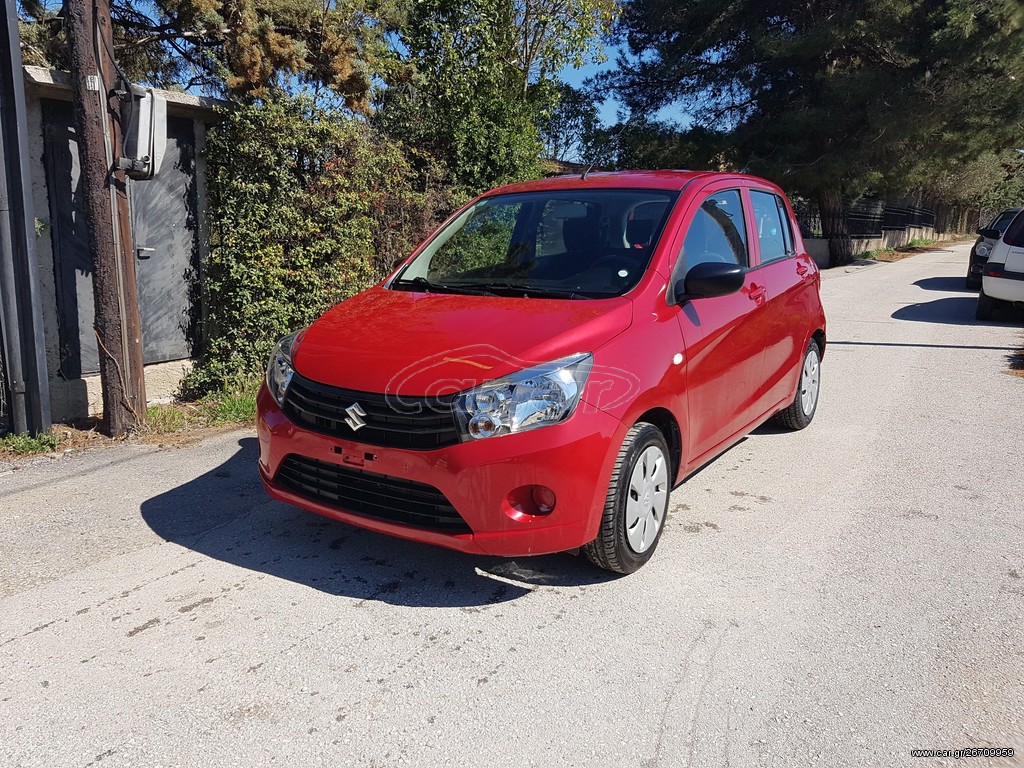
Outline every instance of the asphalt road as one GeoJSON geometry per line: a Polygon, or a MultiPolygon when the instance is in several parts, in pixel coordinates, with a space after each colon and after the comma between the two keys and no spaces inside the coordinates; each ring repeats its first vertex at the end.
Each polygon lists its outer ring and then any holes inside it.
{"type": "Polygon", "coordinates": [[[511,561],[471,557],[366,533],[267,500],[255,479],[255,437],[236,431],[180,450],[131,445],[0,467],[0,764],[4,766],[526,766],[851,766],[1024,765],[1024,505],[1022,379],[1007,374],[1009,356],[1024,343],[1019,313],[987,325],[973,322],[974,295],[962,291],[967,245],[900,261],[826,274],[823,291],[830,324],[818,418],[801,434],[761,429],[674,491],[668,527],[654,561],[632,577],[614,578],[569,555],[511,561]],[[912,758],[911,748],[1014,747],[1018,756],[1009,760],[912,758]]]}

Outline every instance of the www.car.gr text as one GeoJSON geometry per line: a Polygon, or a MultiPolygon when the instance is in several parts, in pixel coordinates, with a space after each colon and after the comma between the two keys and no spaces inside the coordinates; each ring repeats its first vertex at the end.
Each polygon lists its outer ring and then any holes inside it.
{"type": "Polygon", "coordinates": [[[993,748],[969,748],[947,749],[912,749],[910,753],[912,757],[924,757],[960,759],[978,757],[1014,757],[1014,747],[993,748]]]}

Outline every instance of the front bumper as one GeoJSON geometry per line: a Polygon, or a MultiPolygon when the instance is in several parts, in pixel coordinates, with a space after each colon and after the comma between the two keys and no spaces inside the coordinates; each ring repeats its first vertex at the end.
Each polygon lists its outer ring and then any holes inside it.
{"type": "Polygon", "coordinates": [[[463,443],[432,451],[417,451],[366,445],[306,430],[289,420],[263,386],[258,397],[259,470],[270,496],[325,516],[379,532],[471,553],[506,556],[536,555],[568,550],[585,544],[596,537],[614,461],[626,430],[617,419],[583,402],[567,422],[519,434],[463,443]],[[431,486],[441,492],[467,524],[471,533],[451,533],[412,526],[362,514],[294,492],[279,481],[278,472],[285,459],[292,454],[343,467],[347,471],[402,479],[431,486]],[[515,491],[539,484],[553,490],[558,502],[548,515],[525,514],[515,491]]]}

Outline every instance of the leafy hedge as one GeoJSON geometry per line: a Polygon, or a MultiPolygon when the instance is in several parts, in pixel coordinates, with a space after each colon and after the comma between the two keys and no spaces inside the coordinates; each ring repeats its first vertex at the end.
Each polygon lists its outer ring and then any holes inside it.
{"type": "Polygon", "coordinates": [[[364,120],[322,111],[303,98],[235,107],[208,135],[208,219],[211,223],[209,260],[205,267],[204,332],[197,365],[182,384],[182,395],[190,399],[259,376],[276,339],[309,323],[330,306],[362,290],[383,277],[396,259],[405,256],[422,236],[457,203],[458,193],[444,192],[418,162],[415,173],[403,147],[374,131],[364,120]]]}

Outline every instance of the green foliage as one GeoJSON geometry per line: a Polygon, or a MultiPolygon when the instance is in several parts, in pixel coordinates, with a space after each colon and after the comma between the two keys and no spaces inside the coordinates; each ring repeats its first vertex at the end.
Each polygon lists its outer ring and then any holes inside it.
{"type": "Polygon", "coordinates": [[[426,0],[413,6],[400,31],[401,44],[409,51],[403,71],[397,72],[382,96],[374,122],[386,133],[440,161],[455,185],[474,193],[499,184],[540,175],[537,160],[540,150],[533,109],[520,92],[515,71],[502,63],[496,52],[507,45],[502,39],[509,31],[495,23],[494,0],[461,3],[444,0],[426,0]]]}
{"type": "MultiPolygon", "coordinates": [[[[323,2],[319,0],[123,0],[112,4],[113,31],[119,64],[130,79],[164,87],[206,86],[207,90],[247,98],[260,98],[307,85],[315,92],[326,89],[340,97],[350,110],[365,111],[373,77],[379,74],[393,57],[382,34],[397,12],[395,2],[323,2]]],[[[66,37],[55,13],[47,8],[47,0],[19,0],[27,63],[66,69],[66,37]]]]}
{"type": "Polygon", "coordinates": [[[994,182],[983,190],[980,196],[970,202],[984,208],[994,209],[1024,206],[1024,157],[1019,150],[1010,150],[999,155],[996,164],[991,170],[990,180],[994,182]]]}
{"type": "Polygon", "coordinates": [[[256,414],[256,398],[260,383],[259,379],[234,384],[221,392],[213,393],[204,398],[204,403],[209,409],[209,422],[216,425],[231,423],[254,423],[256,414]]]}
{"type": "Polygon", "coordinates": [[[565,65],[578,65],[603,57],[596,39],[611,26],[617,7],[613,0],[589,0],[568,4],[555,0],[421,0],[411,6],[397,33],[406,55],[389,78],[375,119],[385,132],[427,152],[442,163],[454,183],[470,192],[541,175],[538,157],[542,147],[537,125],[549,119],[559,100],[559,90],[552,76],[565,65]]]}
{"type": "Polygon", "coordinates": [[[274,343],[286,333],[309,324],[328,307],[360,291],[382,277],[397,258],[403,257],[453,202],[442,193],[414,191],[412,170],[400,147],[358,120],[315,109],[307,99],[292,99],[237,108],[208,135],[208,213],[211,223],[210,257],[206,270],[207,305],[206,335],[197,366],[184,381],[183,394],[190,397],[230,388],[233,383],[259,377],[274,343]]]}
{"type": "Polygon", "coordinates": [[[189,426],[191,422],[184,410],[173,405],[162,404],[147,407],[144,431],[151,434],[166,434],[184,429],[189,426]]]}
{"type": "Polygon", "coordinates": [[[632,0],[625,5],[620,29],[628,38],[632,58],[609,78],[634,114],[646,114],[683,99],[701,126],[731,136],[737,167],[784,181],[789,189],[819,200],[827,234],[841,236],[832,226],[844,221],[840,200],[867,192],[898,189],[907,191],[934,166],[944,167],[1024,143],[1019,115],[1024,107],[1024,44],[1020,5],[1000,0],[877,0],[765,3],[754,0],[695,0],[683,4],[668,0],[632,0]]]}
{"type": "Polygon", "coordinates": [[[600,122],[597,105],[594,96],[586,91],[563,83],[558,86],[557,103],[542,117],[539,127],[546,157],[554,160],[574,162],[590,162],[593,158],[589,157],[591,148],[587,142],[600,131],[600,122]]]}
{"type": "Polygon", "coordinates": [[[210,392],[195,403],[176,402],[151,406],[148,409],[143,433],[149,435],[165,435],[188,430],[200,429],[230,424],[250,424],[254,422],[256,411],[256,397],[262,378],[253,378],[234,382],[222,390],[210,392]]]}
{"type": "Polygon", "coordinates": [[[585,138],[587,160],[608,168],[629,169],[660,169],[667,168],[701,170],[736,170],[737,164],[731,136],[696,126],[683,130],[673,125],[652,121],[637,120],[611,129],[596,129],[585,138]]]}
{"type": "Polygon", "coordinates": [[[0,437],[0,452],[8,452],[23,455],[53,452],[59,443],[57,435],[52,432],[43,432],[35,436],[24,434],[10,434],[0,437]]]}

